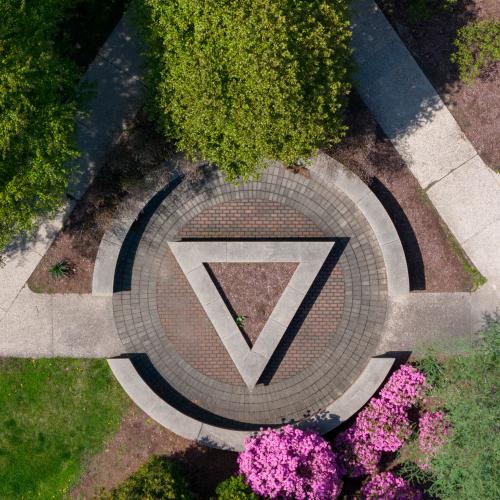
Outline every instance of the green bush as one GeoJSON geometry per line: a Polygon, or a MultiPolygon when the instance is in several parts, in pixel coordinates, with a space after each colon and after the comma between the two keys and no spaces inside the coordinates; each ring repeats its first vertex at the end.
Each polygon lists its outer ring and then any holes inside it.
{"type": "Polygon", "coordinates": [[[429,19],[444,12],[452,10],[457,4],[459,0],[411,0],[408,4],[408,13],[410,20],[415,22],[428,20],[429,19]]]}
{"type": "Polygon", "coordinates": [[[346,0],[305,0],[298,2],[277,2],[273,0],[171,0],[145,0],[138,3],[137,15],[138,24],[149,46],[147,53],[147,76],[150,93],[149,111],[170,139],[177,141],[178,147],[193,158],[205,160],[217,165],[230,181],[253,178],[267,161],[277,160],[292,165],[315,153],[318,147],[339,141],[345,132],[342,115],[345,98],[349,92],[350,30],[346,0]]]}
{"type": "Polygon", "coordinates": [[[253,493],[248,485],[244,481],[243,476],[237,475],[239,476],[233,476],[227,479],[218,485],[215,492],[216,494],[216,500],[258,500],[258,496],[253,493]]]}
{"type": "Polygon", "coordinates": [[[163,457],[152,457],[147,463],[142,466],[120,486],[108,492],[103,493],[100,497],[101,500],[156,500],[160,499],[165,500],[185,500],[192,499],[193,495],[189,489],[187,482],[175,463],[169,461],[163,457]]]}
{"type": "Polygon", "coordinates": [[[500,483],[497,478],[500,468],[500,451],[499,426],[500,406],[499,400],[500,360],[500,321],[489,325],[484,333],[482,341],[472,350],[464,354],[445,358],[437,364],[434,353],[429,362],[420,363],[420,368],[424,370],[429,369],[435,385],[428,398],[446,410],[452,429],[448,441],[432,460],[430,466],[430,476],[426,479],[431,482],[430,493],[441,499],[500,499],[500,483]]]}
{"type": "Polygon", "coordinates": [[[0,26],[0,251],[20,232],[31,229],[37,216],[50,212],[60,205],[67,185],[68,171],[67,162],[77,156],[74,141],[76,103],[74,87],[77,70],[72,62],[59,56],[53,43],[68,0],[39,0],[28,2],[21,0],[0,0],[0,11],[2,15],[0,26]]]}
{"type": "Polygon", "coordinates": [[[488,68],[492,63],[500,61],[500,20],[491,19],[491,20],[474,21],[461,28],[458,32],[457,37],[454,43],[456,50],[451,57],[451,61],[458,65],[460,77],[465,82],[471,82],[480,75],[482,71],[488,68]]]}

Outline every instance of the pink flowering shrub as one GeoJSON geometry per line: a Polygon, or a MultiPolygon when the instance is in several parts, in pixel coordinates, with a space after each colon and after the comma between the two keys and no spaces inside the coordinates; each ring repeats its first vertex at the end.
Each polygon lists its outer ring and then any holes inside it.
{"type": "Polygon", "coordinates": [[[366,442],[361,440],[359,436],[355,434],[355,425],[351,427],[339,435],[335,442],[335,447],[341,468],[342,475],[348,475],[351,477],[358,477],[367,474],[372,474],[376,472],[379,463],[381,459],[382,452],[376,450],[366,442]]]}
{"type": "Polygon", "coordinates": [[[382,452],[397,452],[412,433],[411,424],[407,413],[409,408],[418,402],[423,396],[426,385],[425,376],[418,370],[408,365],[404,365],[392,374],[377,398],[372,398],[367,406],[359,413],[353,426],[339,435],[336,440],[335,444],[338,449],[339,462],[344,471],[352,477],[374,473],[381,457],[382,452]]]}
{"type": "Polygon", "coordinates": [[[364,500],[419,500],[423,498],[421,492],[410,487],[404,479],[396,476],[390,472],[383,472],[371,478],[369,482],[362,487],[361,492],[361,498],[364,500]]]}
{"type": "Polygon", "coordinates": [[[238,457],[239,470],[255,493],[272,499],[276,498],[304,500],[313,498],[318,500],[334,499],[339,495],[342,485],[335,455],[330,446],[321,436],[314,432],[301,430],[290,425],[287,425],[277,430],[267,429],[255,437],[248,438],[245,442],[245,449],[238,457]]]}
{"type": "Polygon", "coordinates": [[[427,412],[422,415],[419,420],[419,448],[424,457],[419,464],[422,469],[427,469],[432,458],[444,443],[449,432],[449,424],[444,413],[441,410],[436,412],[427,412]]]}
{"type": "Polygon", "coordinates": [[[397,371],[393,373],[380,392],[379,396],[387,405],[407,409],[414,405],[422,398],[427,387],[425,375],[418,369],[409,365],[402,365],[397,371]]]}

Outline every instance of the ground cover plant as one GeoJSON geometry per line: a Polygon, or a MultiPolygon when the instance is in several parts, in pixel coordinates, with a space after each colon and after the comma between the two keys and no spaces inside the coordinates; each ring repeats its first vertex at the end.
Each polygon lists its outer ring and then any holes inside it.
{"type": "Polygon", "coordinates": [[[75,84],[116,21],[123,9],[124,0],[113,0],[104,7],[95,0],[37,0],[30,2],[19,0],[0,0],[2,19],[0,26],[0,252],[17,235],[31,229],[39,216],[52,213],[64,200],[71,160],[78,156],[74,139],[75,131],[75,115],[79,101],[75,84]]]}
{"type": "Polygon", "coordinates": [[[192,500],[193,494],[190,490],[186,479],[177,465],[163,457],[152,457],[147,463],[142,466],[122,484],[116,488],[108,492],[104,492],[99,496],[100,500],[153,500],[157,499],[168,500],[192,500]]]}
{"type": "Polygon", "coordinates": [[[176,141],[180,149],[193,157],[216,164],[230,180],[251,178],[269,160],[279,160],[291,166],[315,153],[319,146],[337,142],[345,133],[342,117],[342,109],[350,87],[348,80],[350,57],[349,41],[350,32],[346,1],[307,0],[299,2],[278,2],[267,0],[211,0],[201,3],[195,0],[177,0],[166,3],[160,0],[147,0],[137,3],[137,20],[149,48],[146,54],[148,65],[147,79],[150,92],[150,111],[168,137],[176,141]]]}
{"type": "Polygon", "coordinates": [[[495,19],[481,20],[472,22],[461,28],[458,32],[457,37],[454,43],[456,50],[451,56],[451,60],[458,65],[461,79],[466,82],[471,83],[474,79],[478,77],[493,64],[500,61],[500,21],[495,19]]]}
{"type": "Polygon", "coordinates": [[[440,418],[432,417],[436,428],[430,442],[442,444],[437,451],[433,452],[428,463],[426,480],[430,482],[430,493],[442,499],[495,499],[500,497],[500,482],[497,477],[500,466],[500,439],[498,438],[500,417],[499,387],[500,375],[499,357],[500,353],[500,322],[496,321],[490,324],[484,332],[480,341],[462,355],[443,358],[434,355],[427,358],[421,363],[422,370],[433,375],[433,388],[427,396],[429,408],[443,407],[446,422],[442,422],[440,418]],[[446,429],[447,437],[442,441],[442,431],[443,425],[446,429]]]}
{"type": "Polygon", "coordinates": [[[128,406],[128,400],[122,389],[115,381],[105,361],[97,360],[72,360],[55,358],[38,360],[22,359],[0,359],[0,477],[0,498],[7,500],[63,498],[80,475],[85,458],[100,449],[106,437],[118,428],[122,414],[128,406]]]}

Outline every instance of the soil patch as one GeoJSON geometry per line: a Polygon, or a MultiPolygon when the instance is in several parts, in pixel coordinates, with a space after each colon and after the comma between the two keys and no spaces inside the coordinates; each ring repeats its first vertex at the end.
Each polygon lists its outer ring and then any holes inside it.
{"type": "Polygon", "coordinates": [[[297,266],[297,263],[211,263],[206,265],[208,271],[232,314],[235,319],[239,318],[239,326],[248,341],[253,345],[291,278],[297,266]]]}
{"type": "Polygon", "coordinates": [[[357,94],[352,94],[346,118],[350,131],[346,139],[339,145],[330,150],[330,154],[358,175],[367,183],[386,209],[396,227],[404,249],[409,269],[411,289],[438,292],[469,291],[472,286],[472,277],[465,270],[461,259],[466,257],[459,255],[460,250],[454,248],[450,242],[449,232],[417,181],[357,94]]]}
{"type": "Polygon", "coordinates": [[[437,8],[424,18],[415,13],[416,0],[377,0],[378,4],[436,89],[466,135],[483,159],[491,168],[500,169],[500,149],[497,144],[500,133],[500,63],[495,64],[489,68],[470,86],[459,81],[458,67],[449,60],[455,49],[453,43],[460,28],[472,20],[492,18],[500,19],[500,2],[496,0],[459,0],[453,8],[437,8]]]}
{"type": "Polygon", "coordinates": [[[236,453],[218,450],[201,446],[178,436],[160,425],[151,419],[135,405],[131,405],[130,409],[124,418],[119,430],[105,445],[102,452],[92,456],[81,479],[71,492],[71,499],[87,499],[92,498],[103,489],[110,489],[118,485],[134,472],[153,455],[163,455],[180,464],[186,475],[192,489],[200,499],[207,499],[211,497],[218,483],[237,471],[236,453]]]}

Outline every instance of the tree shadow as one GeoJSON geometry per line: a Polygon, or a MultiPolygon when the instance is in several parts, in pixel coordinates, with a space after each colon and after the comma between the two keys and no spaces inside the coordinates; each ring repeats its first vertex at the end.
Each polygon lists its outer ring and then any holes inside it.
{"type": "Polygon", "coordinates": [[[426,286],[425,269],[423,259],[418,240],[412,227],[404,211],[396,199],[383,183],[377,177],[373,177],[369,186],[384,207],[388,214],[394,224],[403,247],[408,268],[410,283],[410,290],[425,290],[426,286]]]}
{"type": "Polygon", "coordinates": [[[167,459],[179,464],[188,479],[189,486],[199,499],[211,499],[218,484],[232,475],[237,473],[238,468],[237,463],[237,453],[229,451],[217,449],[197,444],[192,444],[186,449],[165,457],[167,459]]]}

